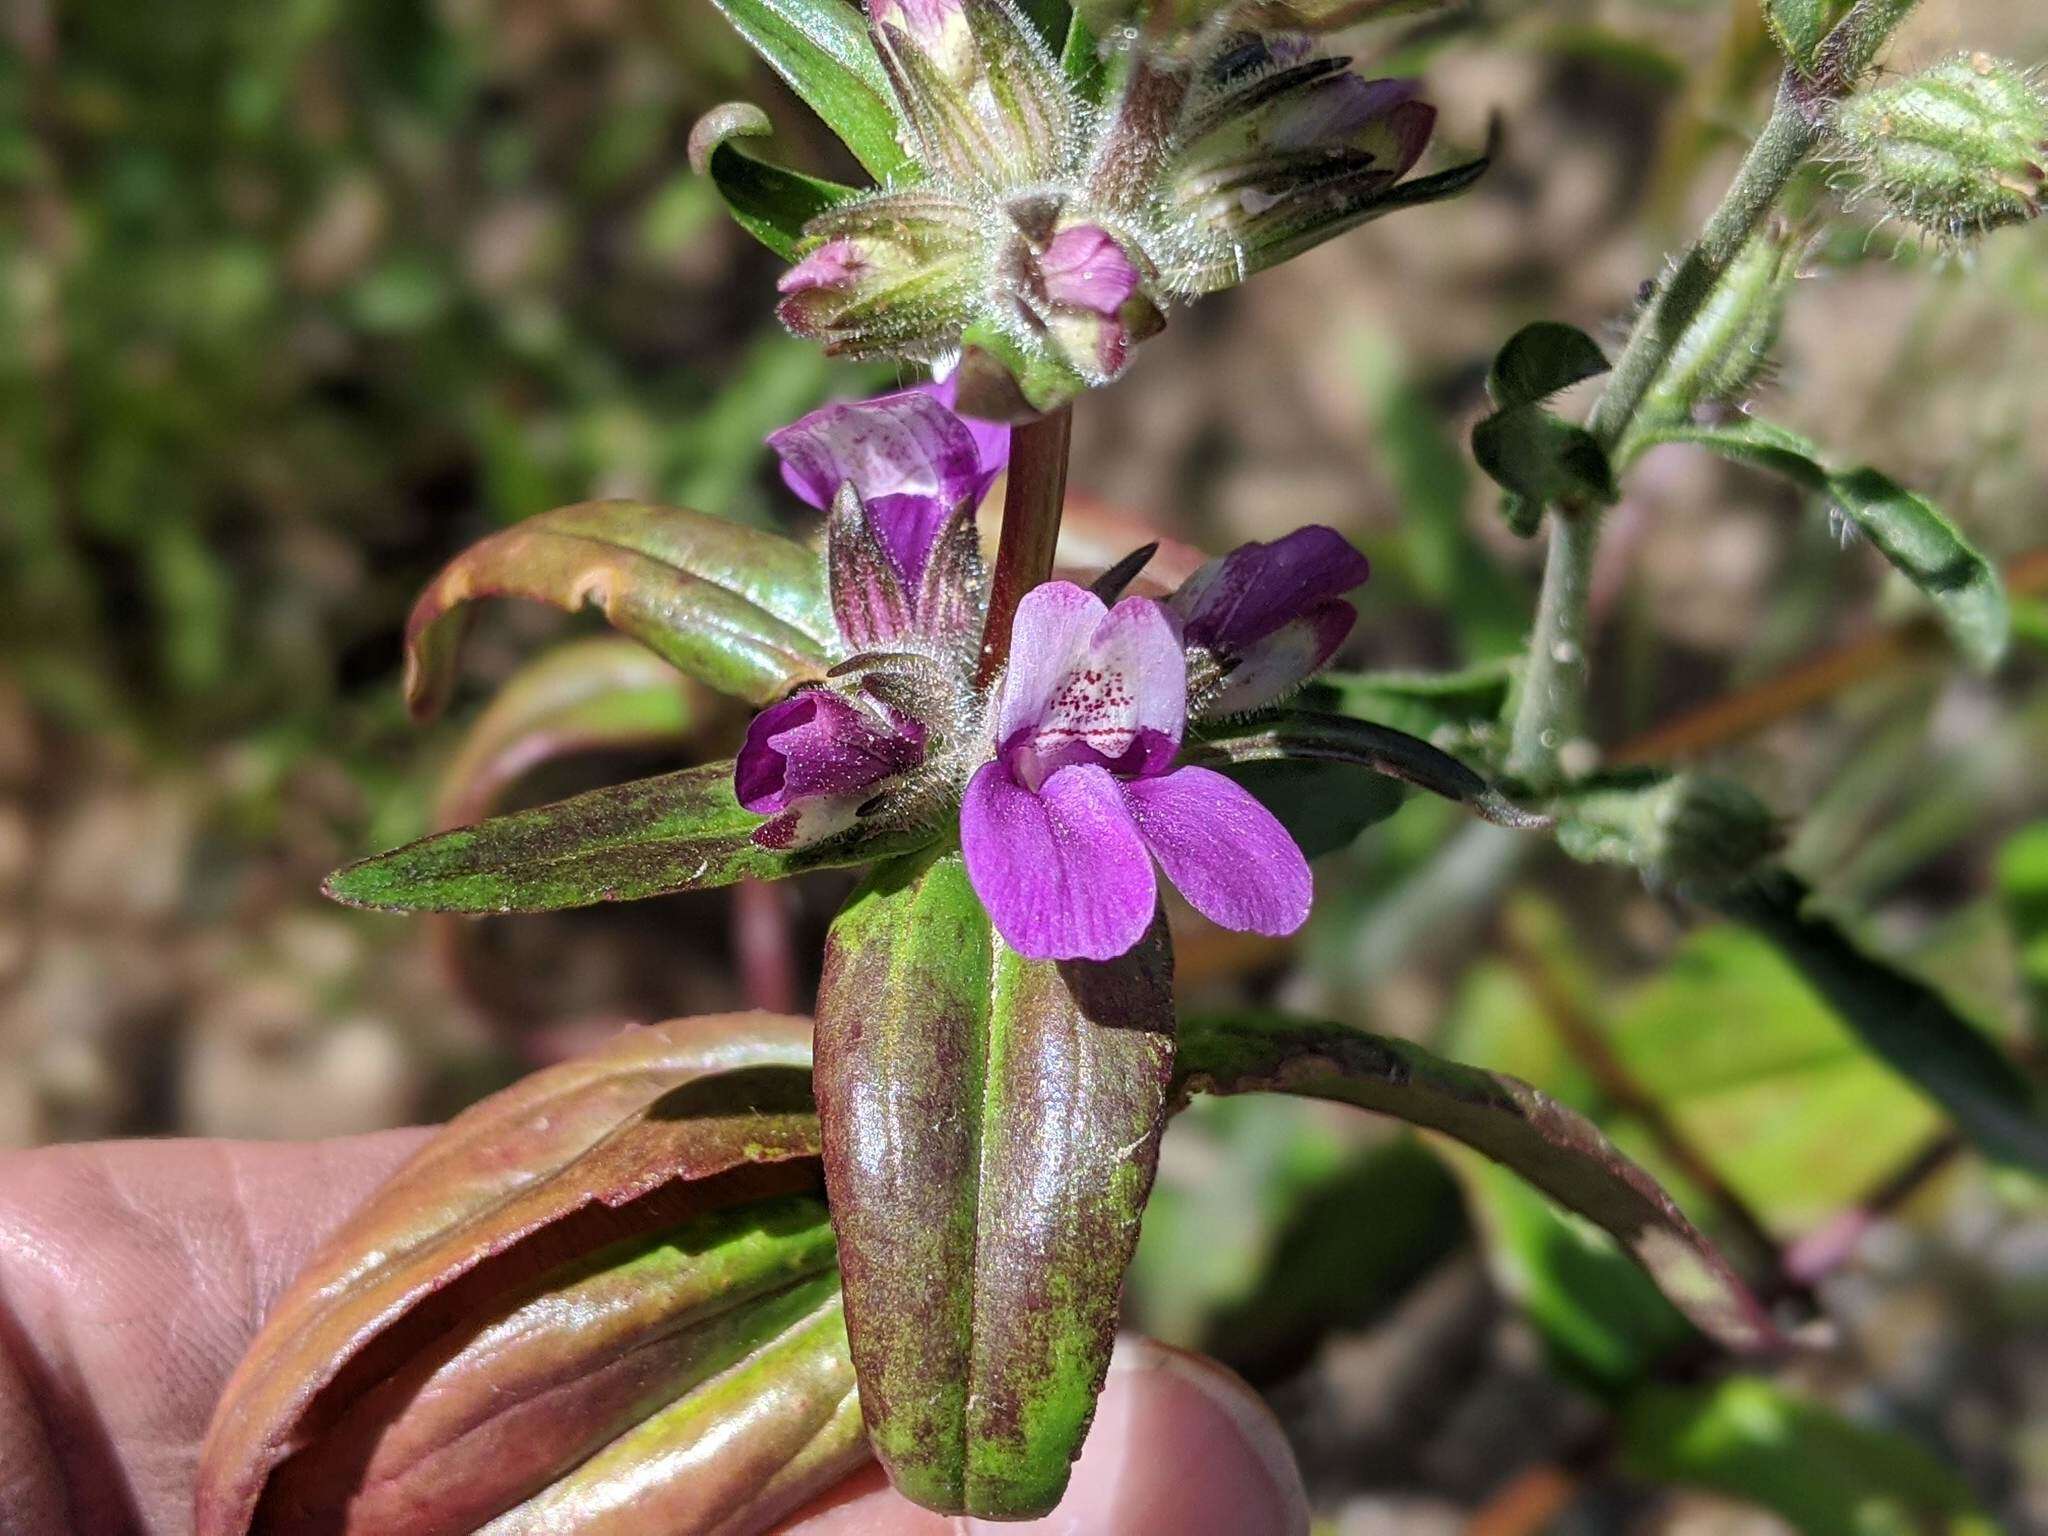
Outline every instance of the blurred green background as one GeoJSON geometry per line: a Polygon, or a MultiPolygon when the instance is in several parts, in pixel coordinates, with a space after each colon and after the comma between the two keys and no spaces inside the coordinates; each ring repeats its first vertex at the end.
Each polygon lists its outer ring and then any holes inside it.
{"type": "MultiPolygon", "coordinates": [[[[416,732],[398,700],[399,629],[414,591],[463,544],[534,511],[598,495],[637,495],[808,531],[760,450],[761,434],[821,400],[892,378],[824,360],[772,323],[773,261],[730,225],[682,152],[696,115],[733,96],[767,104],[789,159],[833,170],[835,148],[700,0],[0,0],[0,1146],[129,1134],[323,1136],[433,1117],[623,1021],[762,1002],[803,1007],[835,884],[464,927],[347,914],[320,902],[317,878],[344,858],[418,833],[481,701],[567,625],[551,613],[496,611],[479,628],[452,718],[416,732]]],[[[1594,1114],[1753,1269],[1806,1266],[1836,1346],[1765,1375],[1728,1375],[1628,1265],[1509,1178],[1336,1109],[1259,1100],[1204,1103],[1170,1135],[1128,1303],[1133,1324],[1220,1354],[1271,1395],[1330,1532],[2048,1529],[2048,1207],[2039,1188],[1956,1149],[1933,1106],[1864,1051],[1771,948],[1637,881],[1418,800],[1321,865],[1313,927],[1284,947],[1181,925],[1182,987],[1189,1009],[1272,1002],[1394,1034],[1521,1075],[1594,1114]]],[[[1651,732],[1750,785],[1790,820],[1790,861],[1869,942],[1932,979],[2022,1058],[2048,1041],[2048,247],[2029,229],[1950,258],[1830,195],[1820,173],[1794,201],[1814,240],[1767,395],[1773,416],[1932,495],[2013,577],[2021,643],[1995,679],[1960,670],[1877,559],[1782,485],[1670,448],[1644,463],[1612,519],[1598,584],[1597,735],[1624,754],[1651,732]]],[[[1078,417],[1074,482],[1092,516],[1219,547],[1319,520],[1346,530],[1375,561],[1348,666],[1446,669],[1498,662],[1526,633],[1540,551],[1509,536],[1462,448],[1494,349],[1536,317],[1617,336],[1638,287],[1714,203],[1774,78],[1754,0],[1474,0],[1433,25],[1363,35],[1427,77],[1447,154],[1507,122],[1506,157],[1472,197],[1383,222],[1186,313],[1078,417]]],[[[742,721],[655,678],[636,745],[550,765],[512,791],[527,801],[727,747],[742,721]]],[[[1962,45],[2048,60],[2048,17],[2027,0],[1928,0],[1892,55],[1915,64],[1962,45]]]]}

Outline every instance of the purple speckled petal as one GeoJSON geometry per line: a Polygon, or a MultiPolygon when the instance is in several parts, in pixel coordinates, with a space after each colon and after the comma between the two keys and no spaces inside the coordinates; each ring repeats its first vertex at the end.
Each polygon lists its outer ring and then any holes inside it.
{"type": "Polygon", "coordinates": [[[1055,305],[1090,311],[1101,316],[1114,316],[1139,287],[1141,272],[1124,249],[1105,229],[1084,223],[1061,231],[1048,244],[1038,260],[1048,299],[1055,305]]]}
{"type": "Polygon", "coordinates": [[[1035,784],[1064,763],[1080,760],[1109,761],[1133,771],[1157,771],[1179,743],[1185,724],[1187,664],[1175,624],[1159,602],[1128,596],[1110,609],[1085,588],[1053,581],[1026,593],[1013,624],[1011,662],[995,707],[994,732],[998,749],[1016,753],[1026,783],[1035,784]],[[1138,761],[1124,763],[1136,750],[1138,761]]]}
{"type": "Polygon", "coordinates": [[[1303,855],[1280,822],[1245,789],[1208,768],[1184,767],[1162,776],[1120,785],[1120,791],[1144,841],[1172,883],[1199,913],[1225,928],[1277,936],[1294,932],[1307,920],[1313,893],[1312,878],[1303,855]]]}
{"type": "Polygon", "coordinates": [[[866,505],[876,533],[909,586],[917,585],[937,533],[957,506],[978,504],[1007,460],[1007,428],[999,452],[992,450],[986,423],[971,423],[953,413],[930,385],[863,400],[828,405],[769,435],[767,442],[782,460],[782,479],[796,495],[814,507],[829,508],[841,485],[852,484],[866,505]]]}
{"type": "Polygon", "coordinates": [[[1150,859],[1113,776],[1099,765],[1077,765],[1058,771],[1035,794],[1015,781],[1001,762],[990,762],[974,775],[962,800],[961,847],[969,877],[1001,938],[1017,953],[1033,959],[1112,959],[1129,951],[1146,933],[1156,908],[1156,880],[1150,859]]]}
{"type": "Polygon", "coordinates": [[[870,788],[915,766],[923,757],[925,731],[917,722],[901,717],[886,726],[865,710],[824,689],[808,689],[768,708],[751,721],[735,767],[735,794],[743,807],[758,814],[775,815],[811,798],[835,799],[864,795],[870,788]]]}
{"type": "Polygon", "coordinates": [[[1274,703],[1317,672],[1330,660],[1356,623],[1357,613],[1350,603],[1333,599],[1318,605],[1244,649],[1206,712],[1212,716],[1239,714],[1274,703]]]}
{"type": "Polygon", "coordinates": [[[914,391],[927,394],[956,415],[975,440],[981,471],[991,479],[1007,466],[1010,457],[1012,430],[1010,425],[960,414],[957,405],[959,375],[957,370],[944,379],[929,381],[912,387],[914,391]]]}
{"type": "Polygon", "coordinates": [[[1325,526],[1310,525],[1269,543],[1248,543],[1203,566],[1167,602],[1183,624],[1186,641],[1236,656],[1309,611],[1357,587],[1369,576],[1369,563],[1340,535],[1325,526]]]}

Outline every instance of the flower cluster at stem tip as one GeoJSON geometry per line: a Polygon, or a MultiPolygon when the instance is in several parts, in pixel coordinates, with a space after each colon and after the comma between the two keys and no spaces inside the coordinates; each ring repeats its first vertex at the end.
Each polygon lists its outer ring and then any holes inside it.
{"type": "Polygon", "coordinates": [[[1226,927],[1275,935],[1295,931],[1308,916],[1312,880],[1302,854],[1280,822],[1242,786],[1210,768],[1176,763],[1188,725],[1259,709],[1287,695],[1329,660],[1356,621],[1344,594],[1367,578],[1366,560],[1333,530],[1311,525],[1274,542],[1248,544],[1206,564],[1165,597],[1099,592],[1056,579],[1025,593],[1013,621],[1008,667],[987,687],[974,681],[987,588],[974,511],[1008,456],[1008,430],[958,415],[949,381],[821,409],[770,436],[788,486],[827,515],[827,577],[845,657],[824,682],[805,687],[754,718],[736,762],[735,789],[742,806],[768,818],[752,835],[763,846],[791,850],[859,828],[923,828],[936,840],[956,821],[968,875],[1004,942],[1030,959],[1115,958],[1138,944],[1157,911],[1157,867],[1197,911],[1226,927]]]}
{"type": "Polygon", "coordinates": [[[1112,40],[1061,60],[1012,0],[867,0],[867,27],[907,161],[882,187],[836,202],[808,221],[798,258],[780,280],[780,315],[789,328],[839,356],[904,358],[959,373],[968,407],[980,416],[1021,420],[1121,374],[1136,344],[1162,328],[1167,304],[1229,287],[1371,218],[1461,190],[1478,166],[1403,183],[1431,139],[1436,115],[1410,81],[1360,77],[1348,57],[1315,53],[1302,30],[1375,10],[1382,0],[1363,0],[1338,10],[1260,2],[1197,7],[1161,26],[1111,28],[1112,40]]]}

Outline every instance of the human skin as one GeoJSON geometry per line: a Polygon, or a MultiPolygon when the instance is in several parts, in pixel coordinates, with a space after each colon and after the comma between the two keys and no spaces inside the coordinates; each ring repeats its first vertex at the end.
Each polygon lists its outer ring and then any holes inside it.
{"type": "MultiPolygon", "coordinates": [[[[271,1305],[321,1242],[430,1132],[405,1130],[317,1143],[198,1141],[84,1143],[0,1156],[0,1536],[188,1536],[199,1443],[219,1391],[271,1305]]],[[[1299,1478],[1276,1423],[1245,1385],[1216,1364],[1138,1338],[1120,1342],[1099,1412],[1065,1503],[1044,1520],[1017,1525],[944,1518],[906,1504],[871,1466],[784,1525],[779,1536],[950,1536],[997,1530],[1023,1536],[1124,1536],[1166,1530],[1189,1536],[1302,1536],[1309,1522],[1299,1478]]]]}

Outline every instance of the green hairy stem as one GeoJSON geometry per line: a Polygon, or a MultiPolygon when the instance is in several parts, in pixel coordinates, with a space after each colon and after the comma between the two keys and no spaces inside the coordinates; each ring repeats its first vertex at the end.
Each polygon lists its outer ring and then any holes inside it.
{"type": "MultiPolygon", "coordinates": [[[[1586,426],[1610,457],[1627,437],[1642,406],[1682,337],[1718,289],[1738,255],[1823,137],[1827,102],[1853,86],[1918,0],[1861,0],[1827,38],[1813,78],[1786,70],[1769,117],[1713,215],[1641,312],[1586,426]]],[[[1597,506],[1558,506],[1555,510],[1536,622],[1511,722],[1506,772],[1536,791],[1555,789],[1563,781],[1558,752],[1583,732],[1587,689],[1587,601],[1600,529],[1597,506]]]]}

